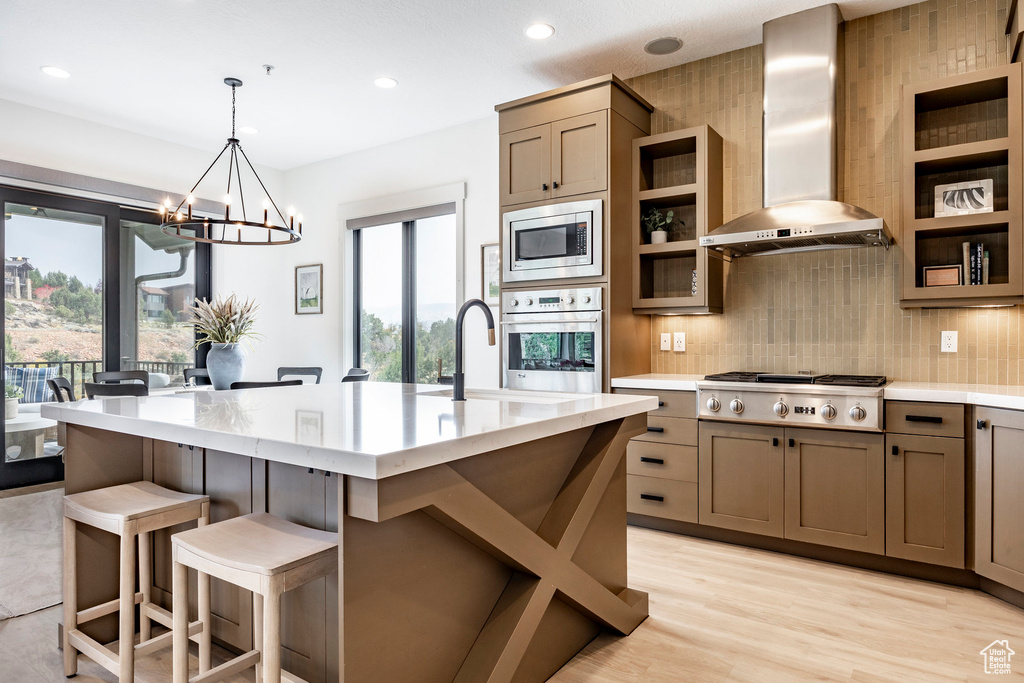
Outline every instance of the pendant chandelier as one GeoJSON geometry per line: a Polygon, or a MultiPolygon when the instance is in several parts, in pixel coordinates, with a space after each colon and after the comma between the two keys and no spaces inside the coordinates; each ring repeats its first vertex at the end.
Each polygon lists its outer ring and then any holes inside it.
{"type": "Polygon", "coordinates": [[[224,83],[232,88],[232,130],[225,146],[177,207],[172,209],[170,199],[166,199],[160,210],[162,221],[160,227],[165,234],[191,241],[216,244],[267,245],[290,244],[301,240],[302,220],[301,214],[297,219],[291,209],[287,220],[276,204],[235,136],[235,90],[243,85],[241,80],[229,77],[224,79],[224,83]],[[193,217],[194,192],[226,153],[228,153],[227,189],[224,198],[224,218],[193,217]],[[264,193],[262,222],[248,219],[245,204],[242,181],[242,164],[243,160],[264,193]],[[238,207],[232,217],[233,190],[237,190],[238,207]],[[270,213],[271,206],[276,216],[270,213]]]}

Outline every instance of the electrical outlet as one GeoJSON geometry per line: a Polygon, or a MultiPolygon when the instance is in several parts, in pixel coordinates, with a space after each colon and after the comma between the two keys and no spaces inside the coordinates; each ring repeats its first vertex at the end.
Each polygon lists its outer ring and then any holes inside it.
{"type": "Polygon", "coordinates": [[[665,351],[670,351],[672,342],[671,341],[671,333],[661,333],[660,338],[660,350],[665,351]]]}
{"type": "Polygon", "coordinates": [[[674,335],[674,348],[673,346],[675,352],[685,352],[686,348],[685,337],[685,333],[681,332],[675,332],[674,335]]]}
{"type": "Polygon", "coordinates": [[[943,353],[953,353],[957,352],[958,344],[958,331],[941,331],[940,349],[943,353]]]}

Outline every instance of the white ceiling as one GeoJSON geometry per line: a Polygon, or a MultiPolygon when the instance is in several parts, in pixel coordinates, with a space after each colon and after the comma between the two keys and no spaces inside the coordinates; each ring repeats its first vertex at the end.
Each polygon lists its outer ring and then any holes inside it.
{"type": "MultiPolygon", "coordinates": [[[[230,133],[230,90],[221,82],[226,75],[240,78],[246,83],[238,92],[238,125],[259,128],[258,136],[239,136],[254,162],[282,170],[488,116],[496,104],[611,72],[626,78],[759,43],[763,21],[824,3],[820,0],[503,0],[462,0],[346,2],[327,0],[0,0],[0,98],[215,152],[230,133]],[[666,35],[683,39],[682,51],[658,58],[642,52],[645,42],[666,35]],[[554,25],[557,33],[545,42],[527,39],[522,30],[536,20],[554,25]],[[40,73],[41,65],[57,65],[71,72],[72,78],[60,81],[40,73]],[[400,81],[392,91],[375,88],[373,79],[383,74],[400,81]],[[269,78],[260,67],[267,62],[277,67],[269,78]]],[[[906,0],[847,0],[839,3],[846,20],[905,5],[906,0]]]]}

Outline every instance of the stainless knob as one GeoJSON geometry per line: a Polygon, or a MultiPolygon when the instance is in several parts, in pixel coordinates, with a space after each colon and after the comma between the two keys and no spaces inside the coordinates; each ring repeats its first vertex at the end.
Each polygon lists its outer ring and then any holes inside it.
{"type": "Polygon", "coordinates": [[[828,403],[821,407],[821,415],[827,420],[831,420],[835,418],[837,414],[837,410],[833,404],[828,403]]]}
{"type": "Polygon", "coordinates": [[[569,305],[573,304],[575,302],[575,298],[571,295],[564,297],[563,302],[569,305]]]}
{"type": "Polygon", "coordinates": [[[532,298],[531,297],[527,297],[525,301],[525,305],[527,306],[531,306],[534,303],[532,298]]]}
{"type": "Polygon", "coordinates": [[[738,399],[733,399],[730,403],[730,408],[733,412],[738,414],[742,413],[744,409],[744,405],[742,401],[738,399]]]}
{"type": "Polygon", "coordinates": [[[855,406],[849,410],[849,414],[852,419],[856,421],[861,421],[865,419],[866,415],[866,411],[863,407],[859,406],[855,406]]]}
{"type": "Polygon", "coordinates": [[[780,400],[774,404],[773,410],[776,415],[780,417],[785,417],[789,412],[789,408],[787,404],[780,400]]]}
{"type": "Polygon", "coordinates": [[[721,408],[721,402],[715,397],[710,397],[706,403],[707,409],[712,412],[718,412],[721,408]]]}
{"type": "Polygon", "coordinates": [[[589,304],[592,300],[590,295],[584,295],[582,298],[582,302],[585,304],[589,304]]]}
{"type": "Polygon", "coordinates": [[[510,301],[510,305],[514,308],[519,306],[519,302],[518,299],[513,299],[510,301]]]}

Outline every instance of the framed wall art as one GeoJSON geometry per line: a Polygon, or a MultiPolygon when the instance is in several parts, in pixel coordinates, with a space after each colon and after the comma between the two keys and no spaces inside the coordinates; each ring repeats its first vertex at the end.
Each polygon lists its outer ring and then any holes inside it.
{"type": "Polygon", "coordinates": [[[481,245],[482,257],[482,289],[481,298],[488,306],[498,306],[500,302],[499,293],[500,262],[499,253],[499,245],[495,243],[481,245]]]}
{"type": "Polygon", "coordinates": [[[323,313],[322,296],[322,284],[323,268],[321,264],[299,266],[295,267],[295,314],[318,314],[323,313]]]}
{"type": "Polygon", "coordinates": [[[936,185],[934,202],[935,210],[935,217],[955,216],[979,213],[993,212],[993,179],[988,179],[936,185]]]}

